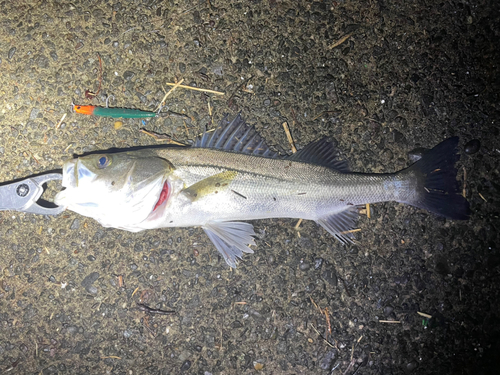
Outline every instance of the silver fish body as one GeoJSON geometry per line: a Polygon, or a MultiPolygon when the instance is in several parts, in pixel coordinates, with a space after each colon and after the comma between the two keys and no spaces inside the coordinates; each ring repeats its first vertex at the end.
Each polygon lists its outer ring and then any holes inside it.
{"type": "Polygon", "coordinates": [[[170,161],[175,167],[171,177],[173,190],[170,205],[165,208],[162,218],[157,227],[172,226],[202,226],[211,221],[249,220],[271,218],[300,218],[317,221],[323,217],[346,210],[350,207],[362,204],[396,200],[401,200],[401,195],[407,198],[413,191],[411,177],[401,179],[398,174],[378,175],[346,174],[323,166],[282,159],[274,159],[210,149],[189,148],[184,150],[163,150],[158,152],[159,156],[170,161]],[[191,186],[211,176],[218,175],[228,170],[236,172],[227,187],[220,184],[199,200],[181,192],[185,186],[191,186]],[[176,185],[175,181],[183,181],[176,185]]]}
{"type": "Polygon", "coordinates": [[[333,146],[326,140],[317,141],[290,157],[276,158],[262,139],[237,116],[232,122],[223,121],[217,130],[198,139],[193,147],[156,149],[84,156],[66,163],[63,169],[63,185],[67,188],[56,196],[55,202],[83,215],[94,218],[104,226],[136,231],[155,228],[201,226],[230,266],[235,267],[243,252],[253,252],[249,246],[255,244],[253,225],[240,221],[270,218],[301,218],[315,221],[342,242],[350,242],[354,236],[348,231],[354,227],[360,204],[394,201],[414,205],[453,219],[466,219],[468,215],[468,202],[457,193],[455,162],[459,159],[456,153],[458,138],[451,138],[437,146],[411,167],[393,174],[361,174],[349,172],[345,163],[338,160],[333,146]]]}

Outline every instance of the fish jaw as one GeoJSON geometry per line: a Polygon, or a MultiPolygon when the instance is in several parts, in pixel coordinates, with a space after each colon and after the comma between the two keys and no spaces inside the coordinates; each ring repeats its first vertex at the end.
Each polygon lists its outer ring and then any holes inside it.
{"type": "Polygon", "coordinates": [[[78,166],[79,159],[73,159],[66,162],[63,166],[63,172],[62,185],[65,189],[57,194],[54,199],[54,203],[60,206],[64,206],[68,208],[73,206],[76,201],[82,201],[82,199],[77,199],[78,195],[82,193],[83,189],[78,189],[79,185],[79,181],[83,179],[82,177],[85,176],[92,178],[93,173],[84,166],[82,165],[78,166]]]}
{"type": "Polygon", "coordinates": [[[62,186],[68,188],[76,188],[78,184],[78,177],[75,173],[77,169],[76,166],[78,162],[78,159],[74,159],[65,163],[63,167],[63,173],[62,186]]]}

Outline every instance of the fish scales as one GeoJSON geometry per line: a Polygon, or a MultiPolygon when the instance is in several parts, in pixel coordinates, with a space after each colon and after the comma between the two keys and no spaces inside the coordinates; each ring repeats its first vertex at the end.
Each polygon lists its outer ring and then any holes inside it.
{"type": "MultiPolygon", "coordinates": [[[[226,220],[246,220],[270,218],[299,218],[315,220],[326,214],[344,210],[349,206],[395,200],[395,185],[397,178],[395,174],[379,175],[346,174],[318,165],[281,159],[274,159],[209,149],[168,149],[158,151],[158,155],[170,161],[175,168],[174,174],[178,176],[189,186],[200,180],[228,169],[239,172],[231,184],[231,191],[226,191],[220,195],[213,195],[208,203],[205,199],[201,204],[206,207],[203,214],[226,220]],[[232,191],[240,193],[244,198],[232,191]]],[[[199,207],[193,203],[188,211],[171,213],[179,218],[170,224],[177,225],[181,221],[186,227],[199,207]]]]}

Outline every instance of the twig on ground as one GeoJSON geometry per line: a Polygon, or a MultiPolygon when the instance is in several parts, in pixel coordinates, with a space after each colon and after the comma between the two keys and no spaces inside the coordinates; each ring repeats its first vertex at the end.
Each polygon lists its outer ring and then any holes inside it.
{"type": "Polygon", "coordinates": [[[316,333],[321,337],[326,344],[332,348],[335,348],[335,346],[333,345],[321,335],[318,331],[314,326],[314,325],[311,324],[311,326],[316,333]]]}
{"type": "Polygon", "coordinates": [[[432,315],[431,315],[417,311],[417,314],[423,317],[430,319],[432,318],[432,315]]]}
{"type": "Polygon", "coordinates": [[[288,141],[291,147],[293,153],[296,153],[297,151],[292,137],[287,122],[284,122],[283,125],[288,141]]]}
{"type": "Polygon", "coordinates": [[[172,84],[167,83],[167,85],[173,86],[172,89],[171,89],[167,92],[158,106],[155,111],[156,112],[160,111],[163,106],[165,105],[165,101],[170,94],[178,87],[182,87],[181,84],[182,83],[184,79],[181,79],[178,83],[172,84]]]}
{"type": "Polygon", "coordinates": [[[140,129],[140,133],[141,132],[152,137],[157,141],[165,141],[169,144],[172,144],[182,146],[187,146],[186,144],[178,142],[174,140],[169,136],[164,134],[160,134],[155,132],[146,130],[144,129],[140,129]]]}
{"type": "Polygon", "coordinates": [[[332,49],[340,45],[346,41],[350,36],[351,38],[352,33],[348,33],[350,34],[347,34],[334,43],[328,48],[331,49],[332,49]]]}
{"type": "Polygon", "coordinates": [[[213,90],[200,88],[189,86],[184,85],[180,85],[180,82],[181,82],[184,80],[182,80],[178,83],[174,84],[175,83],[166,83],[167,86],[175,86],[177,87],[201,92],[210,93],[217,95],[225,95],[225,93],[213,90]]]}
{"type": "Polygon", "coordinates": [[[85,89],[85,97],[90,100],[91,99],[92,99],[98,95],[101,89],[102,84],[103,72],[102,64],[102,60],[99,53],[97,53],[97,55],[99,63],[99,83],[97,91],[94,93],[87,89],[86,91],[85,89]]]}
{"type": "Polygon", "coordinates": [[[56,130],[59,129],[59,128],[64,120],[67,114],[65,112],[62,117],[58,123],[55,128],[56,130]]]}

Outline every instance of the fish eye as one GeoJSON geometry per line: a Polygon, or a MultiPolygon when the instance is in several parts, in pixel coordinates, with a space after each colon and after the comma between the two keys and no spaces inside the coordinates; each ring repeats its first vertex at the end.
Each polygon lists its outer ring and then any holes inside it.
{"type": "Polygon", "coordinates": [[[97,166],[99,169],[103,169],[107,167],[111,162],[111,158],[105,155],[101,155],[97,160],[97,166]]]}

